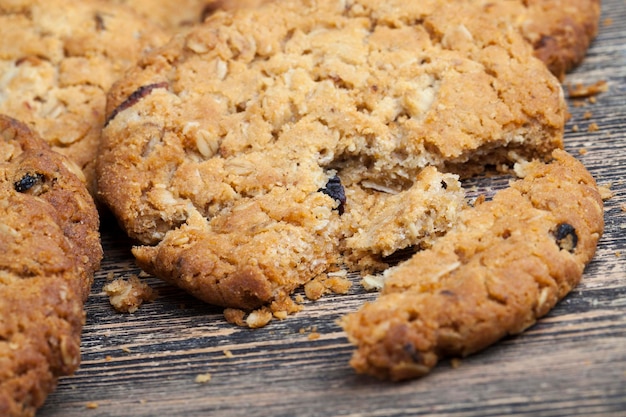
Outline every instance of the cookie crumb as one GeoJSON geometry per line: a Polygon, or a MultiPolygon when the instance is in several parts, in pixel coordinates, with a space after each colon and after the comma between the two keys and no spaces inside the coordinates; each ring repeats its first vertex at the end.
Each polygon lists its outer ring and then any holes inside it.
{"type": "Polygon", "coordinates": [[[305,284],[304,289],[306,297],[311,300],[317,300],[327,293],[346,294],[351,287],[351,283],[347,278],[347,273],[344,269],[340,271],[333,272],[326,274],[322,274],[305,284]]]}
{"type": "Polygon", "coordinates": [[[87,402],[85,405],[86,408],[89,409],[97,409],[99,406],[100,405],[96,402],[87,402]]]}
{"type": "Polygon", "coordinates": [[[153,289],[146,283],[142,281],[135,275],[131,275],[128,280],[121,278],[116,279],[106,284],[103,289],[109,297],[110,304],[119,312],[133,313],[145,302],[152,302],[158,295],[157,291],[153,289]]]}
{"type": "Polygon", "coordinates": [[[320,338],[321,337],[320,333],[316,332],[312,332],[308,335],[308,339],[311,340],[316,340],[320,338]]]}
{"type": "Polygon", "coordinates": [[[379,291],[383,288],[384,284],[384,276],[381,274],[377,275],[367,275],[362,278],[361,283],[364,288],[368,291],[379,291]]]}
{"type": "Polygon", "coordinates": [[[599,130],[599,125],[598,127],[597,123],[591,123],[588,127],[588,132],[594,132],[599,130]]]}
{"type": "Polygon", "coordinates": [[[200,374],[196,375],[195,380],[195,382],[199,384],[203,384],[208,383],[211,379],[211,374],[209,373],[203,373],[205,374],[200,374]]]}
{"type": "Polygon", "coordinates": [[[611,184],[609,183],[598,186],[598,190],[603,201],[605,201],[613,197],[613,193],[611,189],[610,190],[611,184]]]}
{"type": "Polygon", "coordinates": [[[280,310],[282,311],[274,311],[273,314],[274,317],[280,320],[283,320],[287,318],[288,316],[288,312],[284,310],[280,310]]]}
{"type": "Polygon", "coordinates": [[[613,19],[609,17],[603,20],[603,26],[608,27],[606,26],[611,26],[613,23],[613,19]]]}
{"type": "Polygon", "coordinates": [[[131,351],[129,347],[125,345],[124,345],[120,347],[121,350],[126,353],[131,353],[131,351]]]}
{"type": "Polygon", "coordinates": [[[320,338],[321,336],[319,332],[318,331],[317,326],[313,325],[314,326],[310,326],[299,328],[298,333],[303,335],[307,333],[309,333],[307,337],[310,340],[316,340],[320,338]]]}
{"type": "Polygon", "coordinates": [[[228,358],[232,358],[234,357],[233,353],[229,350],[223,350],[223,352],[224,356],[228,358]]]}
{"type": "Polygon", "coordinates": [[[626,203],[622,203],[621,205],[620,203],[620,208],[622,212],[626,212],[626,203]]]}
{"type": "Polygon", "coordinates": [[[572,85],[567,86],[568,93],[570,98],[588,98],[596,95],[600,93],[608,91],[608,84],[606,80],[601,80],[589,85],[578,83],[572,86],[572,85]]]}
{"type": "MultiPolygon", "coordinates": [[[[484,194],[482,194],[477,197],[476,198],[473,203],[473,207],[477,207],[484,203],[486,200],[486,195],[484,194]]],[[[520,175],[519,173],[518,175],[520,175]]],[[[517,167],[517,164],[516,165],[517,167]]]]}
{"type": "Polygon", "coordinates": [[[579,154],[582,155],[586,155],[588,152],[589,151],[585,148],[580,148],[578,151],[579,154]]]}
{"type": "Polygon", "coordinates": [[[615,257],[619,258],[620,256],[621,258],[621,251],[616,251],[615,253],[615,257]]]}
{"type": "Polygon", "coordinates": [[[461,365],[461,359],[457,358],[454,358],[450,360],[450,364],[453,369],[456,369],[460,367],[461,365]]]}
{"type": "Polygon", "coordinates": [[[233,324],[239,326],[245,326],[245,322],[244,318],[246,313],[240,309],[230,308],[226,308],[223,312],[224,317],[228,323],[233,324]]]}
{"type": "Polygon", "coordinates": [[[253,328],[258,328],[263,327],[269,323],[272,320],[273,316],[271,312],[268,308],[261,308],[251,312],[245,320],[248,327],[253,328]]]}
{"type": "Polygon", "coordinates": [[[288,296],[284,296],[273,301],[270,305],[270,310],[277,319],[283,319],[287,317],[287,315],[296,313],[302,310],[303,306],[299,303],[288,296]]]}

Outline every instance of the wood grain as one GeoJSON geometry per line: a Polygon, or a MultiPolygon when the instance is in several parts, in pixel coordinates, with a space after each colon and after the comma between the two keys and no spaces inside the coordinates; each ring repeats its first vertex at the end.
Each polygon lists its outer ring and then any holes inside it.
{"type": "MultiPolygon", "coordinates": [[[[606,228],[595,258],[586,270],[582,283],[541,322],[520,336],[507,339],[478,354],[462,360],[457,368],[444,361],[426,378],[403,383],[388,383],[357,375],[347,364],[353,350],[335,320],[376,296],[356,286],[345,296],[327,296],[316,302],[307,302],[303,312],[255,331],[226,324],[219,308],[206,305],[152,277],[146,280],[161,293],[159,299],[131,314],[115,313],[101,289],[109,272],[120,278],[139,273],[129,252],[131,244],[108,215],[103,215],[102,230],[105,258],[87,305],[87,323],[84,330],[81,367],[75,376],[64,378],[39,413],[38,417],[107,416],[413,416],[417,415],[454,416],[626,416],[626,185],[624,181],[626,162],[626,1],[604,0],[601,30],[584,63],[567,77],[565,84],[607,82],[610,90],[595,97],[595,103],[570,100],[571,118],[567,125],[566,148],[582,160],[600,184],[609,185],[614,195],[605,202],[606,228]],[[211,373],[208,383],[196,383],[196,375],[211,373]],[[308,338],[313,329],[321,335],[318,339],[308,338]]],[[[476,183],[485,191],[503,186],[504,182],[491,179],[476,183]]]]}

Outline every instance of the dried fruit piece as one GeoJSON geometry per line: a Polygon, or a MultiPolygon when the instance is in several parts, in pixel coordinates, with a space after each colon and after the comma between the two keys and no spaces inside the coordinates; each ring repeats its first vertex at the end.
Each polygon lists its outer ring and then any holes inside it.
{"type": "Polygon", "coordinates": [[[18,192],[22,193],[27,191],[31,189],[36,186],[41,186],[44,180],[44,176],[39,173],[26,173],[22,178],[14,183],[14,189],[18,192]]]}
{"type": "Polygon", "coordinates": [[[573,253],[574,252],[578,242],[578,237],[575,228],[571,225],[567,223],[560,223],[557,227],[554,233],[557,245],[562,249],[573,253]]]}
{"type": "Polygon", "coordinates": [[[340,203],[336,209],[337,209],[340,215],[344,213],[344,208],[346,201],[346,197],[344,188],[339,177],[336,175],[329,179],[325,187],[319,190],[317,190],[329,196],[340,203]]]}
{"type": "Polygon", "coordinates": [[[154,83],[146,85],[140,87],[136,90],[125,100],[112,111],[105,122],[104,126],[107,126],[109,122],[117,116],[117,114],[124,110],[129,108],[135,104],[140,100],[151,93],[154,89],[161,88],[168,88],[168,82],[161,82],[159,83],[154,83]]]}

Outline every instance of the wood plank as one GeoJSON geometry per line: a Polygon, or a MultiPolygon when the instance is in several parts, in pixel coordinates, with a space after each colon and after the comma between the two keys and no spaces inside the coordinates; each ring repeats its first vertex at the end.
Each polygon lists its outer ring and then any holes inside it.
{"type": "MultiPolygon", "coordinates": [[[[587,166],[600,184],[610,184],[614,195],[605,205],[606,230],[595,257],[586,270],[583,282],[544,319],[520,336],[508,338],[478,354],[462,360],[456,370],[445,360],[427,378],[401,383],[390,383],[356,375],[347,364],[353,350],[335,320],[376,296],[362,290],[356,281],[349,295],[327,296],[316,302],[307,302],[302,312],[261,329],[249,330],[226,324],[219,308],[201,303],[181,291],[150,277],[148,281],[162,295],[133,314],[117,314],[101,290],[110,271],[117,277],[140,273],[129,252],[131,244],[109,216],[103,219],[102,233],[106,256],[86,306],[88,316],[82,343],[83,363],[76,375],[64,378],[37,416],[206,416],[402,416],[406,415],[467,416],[626,416],[626,252],[626,185],[623,179],[626,165],[626,1],[604,0],[603,19],[610,18],[613,24],[602,26],[584,64],[567,77],[566,83],[609,81],[609,92],[596,96],[596,103],[578,107],[570,100],[572,116],[567,125],[566,147],[587,166]],[[212,379],[203,385],[195,381],[196,375],[210,373],[212,379]],[[313,327],[321,336],[317,339],[308,338],[313,327]],[[600,126],[598,131],[589,131],[592,122],[600,126]],[[99,406],[93,410],[86,407],[91,401],[99,406]]],[[[483,191],[504,186],[505,181],[481,180],[483,191]]]]}

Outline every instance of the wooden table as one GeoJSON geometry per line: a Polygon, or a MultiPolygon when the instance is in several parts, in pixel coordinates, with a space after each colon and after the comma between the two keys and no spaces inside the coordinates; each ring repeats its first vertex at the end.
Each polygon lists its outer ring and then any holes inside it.
{"type": "Polygon", "coordinates": [[[568,76],[566,83],[590,84],[602,80],[608,81],[609,91],[595,96],[596,102],[570,100],[572,117],[567,125],[566,148],[584,162],[600,184],[609,185],[614,195],[605,202],[606,229],[595,258],[588,267],[581,284],[547,316],[521,336],[509,338],[478,354],[462,360],[455,370],[449,361],[443,361],[428,377],[404,383],[383,382],[355,374],[347,364],[353,350],[335,320],[376,295],[363,290],[356,279],[350,294],[324,297],[316,302],[306,302],[303,312],[256,330],[235,327],[224,321],[221,309],[204,304],[152,277],[146,280],[161,293],[159,299],[131,314],[115,313],[102,289],[109,272],[120,278],[140,273],[129,252],[131,244],[108,216],[101,220],[105,257],[87,304],[87,322],[84,330],[81,369],[72,377],[64,378],[37,415],[41,417],[64,416],[390,416],[411,415],[496,416],[508,415],[549,416],[626,416],[626,149],[626,0],[604,0],[601,30],[584,64],[568,76]],[[207,383],[196,382],[197,375],[211,375],[207,383]]]}

